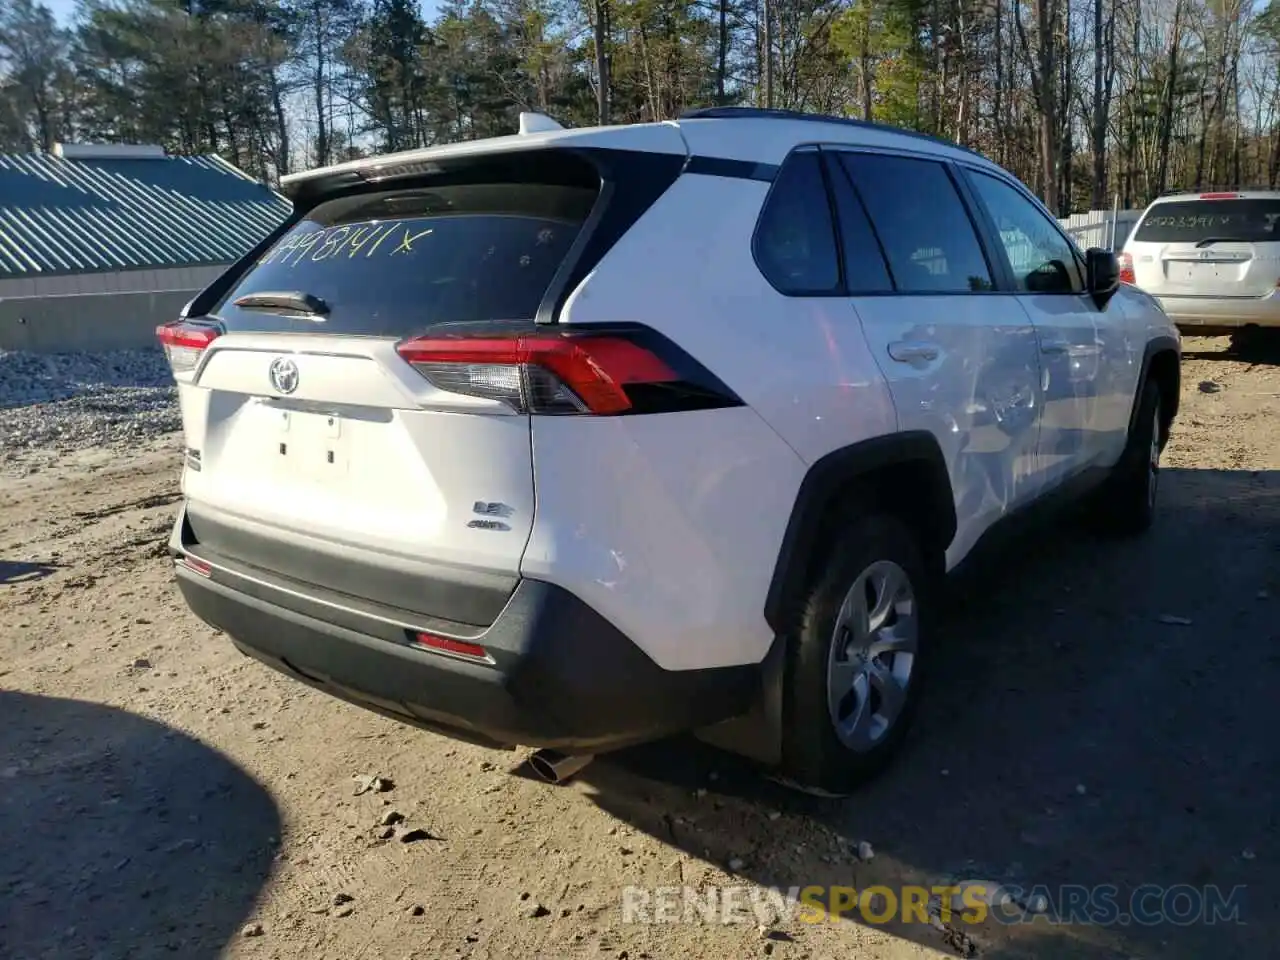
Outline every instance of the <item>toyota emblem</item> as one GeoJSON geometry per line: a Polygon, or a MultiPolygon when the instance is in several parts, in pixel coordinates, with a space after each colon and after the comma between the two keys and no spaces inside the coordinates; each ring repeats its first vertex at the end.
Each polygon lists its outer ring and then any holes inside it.
{"type": "Polygon", "coordinates": [[[299,371],[294,361],[286,357],[279,357],[272,361],[269,370],[269,378],[272,385],[280,394],[291,394],[296,390],[299,380],[299,371]]]}

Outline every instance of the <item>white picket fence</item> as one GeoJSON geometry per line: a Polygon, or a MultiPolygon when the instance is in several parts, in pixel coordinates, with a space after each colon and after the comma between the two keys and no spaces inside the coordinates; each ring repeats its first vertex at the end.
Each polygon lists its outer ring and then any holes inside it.
{"type": "MultiPolygon", "coordinates": [[[[1142,210],[1121,210],[1116,218],[1112,210],[1105,210],[1072,215],[1058,220],[1062,227],[1077,243],[1082,251],[1094,247],[1118,250],[1123,247],[1129,233],[1141,217],[1142,210]],[[1114,218],[1116,222],[1113,244],[1112,223],[1114,218]]],[[[1043,258],[1043,252],[1018,231],[1002,234],[1003,245],[1016,273],[1032,270],[1043,258]]]]}
{"type": "Polygon", "coordinates": [[[1119,250],[1142,215],[1142,210],[1096,210],[1085,213],[1075,214],[1059,221],[1067,233],[1071,235],[1082,249],[1093,247],[1119,250]],[[1115,222],[1114,233],[1112,226],[1113,218],[1115,222]]]}

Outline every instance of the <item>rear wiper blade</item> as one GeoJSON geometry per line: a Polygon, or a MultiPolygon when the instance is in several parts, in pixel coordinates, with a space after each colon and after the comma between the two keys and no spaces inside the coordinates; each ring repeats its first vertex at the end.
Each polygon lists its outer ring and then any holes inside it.
{"type": "Polygon", "coordinates": [[[329,314],[330,308],[324,300],[309,293],[293,291],[273,291],[246,294],[233,301],[235,306],[242,309],[305,315],[320,320],[329,314]]]}
{"type": "Polygon", "coordinates": [[[1211,237],[1202,240],[1195,244],[1196,248],[1203,248],[1219,242],[1248,242],[1236,237],[1211,237]]]}

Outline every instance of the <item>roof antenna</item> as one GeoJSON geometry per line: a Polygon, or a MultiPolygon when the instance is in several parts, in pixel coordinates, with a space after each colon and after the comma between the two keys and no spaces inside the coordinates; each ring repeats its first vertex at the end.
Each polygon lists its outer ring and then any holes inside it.
{"type": "Polygon", "coordinates": [[[519,117],[519,135],[525,135],[562,130],[566,129],[553,119],[543,114],[532,112],[520,112],[519,117]]]}

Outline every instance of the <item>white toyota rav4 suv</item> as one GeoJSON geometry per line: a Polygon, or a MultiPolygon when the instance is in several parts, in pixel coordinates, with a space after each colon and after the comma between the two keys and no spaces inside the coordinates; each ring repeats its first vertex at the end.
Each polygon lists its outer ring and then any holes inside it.
{"type": "Polygon", "coordinates": [[[1113,254],[1078,250],[1033,195],[995,164],[952,144],[871,124],[756,109],[711,109],[663,123],[575,130],[526,114],[521,134],[361,160],[286,178],[295,216],[159,331],[178,385],[185,434],[184,505],[169,543],[188,606],[247,653],[300,680],[393,717],[485,744],[544,748],[547,766],[687,730],[762,760],[795,785],[838,794],[881,767],[904,739],[932,652],[941,579],[1002,521],[1091,487],[1093,515],[1116,531],[1138,532],[1152,521],[1159,456],[1178,407],[1181,347],[1175,329],[1150,296],[1120,283],[1113,254]]]}

